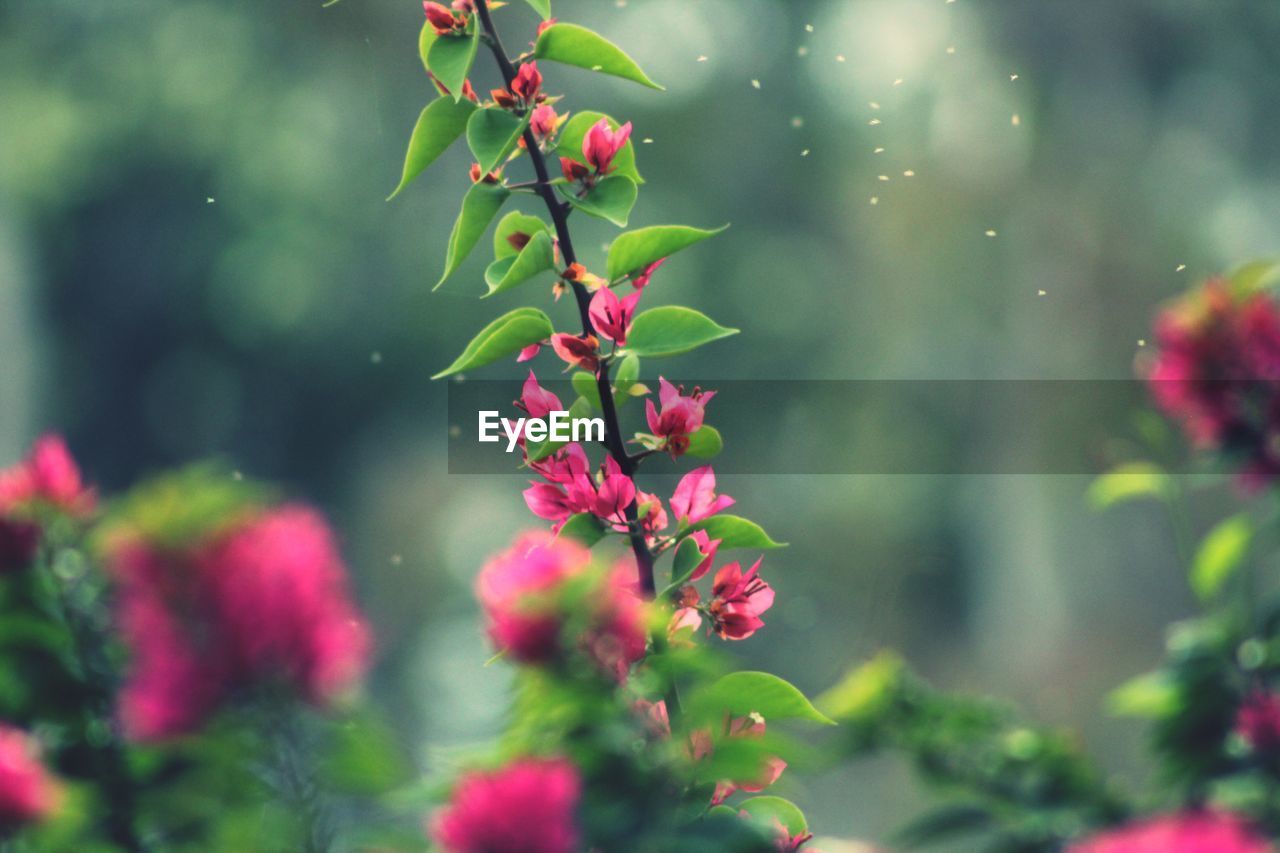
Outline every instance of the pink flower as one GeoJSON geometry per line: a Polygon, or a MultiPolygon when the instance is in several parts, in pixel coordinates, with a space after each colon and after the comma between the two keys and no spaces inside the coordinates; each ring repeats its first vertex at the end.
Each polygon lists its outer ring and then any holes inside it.
{"type": "Polygon", "coordinates": [[[563,411],[564,409],[558,397],[553,393],[541,387],[538,382],[534,372],[530,370],[522,391],[521,407],[532,418],[545,418],[551,411],[563,411]]]}
{"type": "Polygon", "coordinates": [[[6,725],[0,725],[0,835],[24,825],[38,822],[51,816],[58,810],[62,799],[61,788],[41,762],[38,748],[34,740],[21,731],[6,725]]]}
{"type": "Polygon", "coordinates": [[[448,8],[439,3],[424,0],[423,6],[426,18],[438,35],[445,35],[452,34],[461,29],[465,24],[465,19],[458,17],[448,8]]]}
{"type": "MultiPolygon", "coordinates": [[[[753,712],[742,717],[725,716],[723,726],[718,736],[709,728],[693,730],[689,735],[688,754],[693,761],[703,761],[714,753],[717,739],[758,739],[764,736],[766,729],[765,719],[760,714],[753,712]]],[[[750,793],[758,793],[776,782],[787,767],[787,763],[776,755],[765,760],[756,773],[745,779],[717,781],[710,804],[719,805],[735,792],[741,790],[750,793]]]]}
{"type": "Polygon", "coordinates": [[[433,840],[449,853],[572,853],[578,850],[580,834],[576,815],[581,795],[581,780],[575,767],[566,760],[525,758],[492,772],[472,771],[458,781],[448,805],[432,821],[430,831],[433,840]]]}
{"type": "Polygon", "coordinates": [[[716,480],[712,466],[703,466],[688,473],[680,481],[671,499],[671,508],[680,523],[688,525],[695,524],[724,510],[735,503],[734,498],[715,494],[716,480]]]}
{"type": "Polygon", "coordinates": [[[25,460],[15,466],[0,472],[0,514],[6,514],[21,506],[44,505],[70,515],[82,517],[91,513],[97,502],[94,493],[83,484],[80,472],[65,443],[59,435],[47,434],[37,440],[25,460]]]}
{"type": "Polygon", "coordinates": [[[1159,816],[1100,833],[1069,848],[1069,853],[1269,853],[1274,849],[1266,838],[1249,827],[1241,818],[1227,812],[1207,811],[1189,811],[1159,816]]]}
{"type": "Polygon", "coordinates": [[[543,80],[542,76],[538,70],[535,62],[531,61],[521,66],[511,84],[511,92],[526,104],[532,104],[537,100],[543,80]]]}
{"type": "Polygon", "coordinates": [[[653,274],[666,262],[667,258],[662,258],[647,265],[640,273],[633,276],[631,280],[632,286],[637,290],[642,290],[649,284],[653,274]]]}
{"type": "Polygon", "coordinates": [[[587,164],[599,175],[607,175],[612,171],[614,158],[627,142],[632,131],[632,124],[628,122],[615,130],[611,129],[610,122],[603,118],[589,129],[584,139],[582,151],[587,164]]]}
{"type": "Polygon", "coordinates": [[[568,579],[579,576],[589,568],[590,552],[570,539],[554,539],[544,533],[530,533],[519,538],[512,547],[493,558],[483,567],[476,581],[476,594],[488,618],[490,636],[497,647],[523,663],[545,663],[560,653],[560,636],[563,618],[555,598],[559,587],[568,579]]]}
{"type": "Polygon", "coordinates": [[[630,327],[637,303],[641,294],[637,291],[621,299],[607,286],[599,288],[590,301],[589,314],[592,323],[600,336],[621,346],[625,344],[627,333],[630,327]]]}
{"type": "Polygon", "coordinates": [[[531,116],[530,127],[538,141],[544,141],[552,135],[560,125],[561,121],[554,108],[546,103],[534,109],[531,116]]]}
{"type": "Polygon", "coordinates": [[[712,626],[722,639],[739,640],[748,638],[764,625],[760,615],[771,607],[774,600],[774,591],[767,583],[757,576],[762,557],[744,574],[737,562],[728,563],[719,570],[715,576],[712,593],[714,597],[707,609],[712,621],[712,626]]]}
{"type": "Polygon", "coordinates": [[[516,359],[517,363],[521,363],[531,360],[538,355],[543,345],[542,343],[536,343],[528,346],[521,350],[516,359]]]}
{"type": "Polygon", "coordinates": [[[1260,689],[1256,689],[1247,696],[1237,712],[1235,730],[1255,751],[1272,751],[1280,746],[1280,695],[1260,689]]]}
{"type": "Polygon", "coordinates": [[[569,365],[593,373],[599,368],[599,341],[594,335],[576,336],[565,333],[556,333],[551,336],[551,344],[557,355],[569,365]]]}
{"type": "Polygon", "coordinates": [[[646,400],[646,414],[650,433],[664,439],[662,446],[674,458],[683,454],[688,448],[690,435],[703,426],[706,405],[716,395],[715,391],[705,392],[696,387],[691,395],[685,397],[683,386],[676,387],[660,376],[659,383],[659,400],[662,406],[660,415],[651,399],[646,400]]]}
{"type": "Polygon", "coordinates": [[[702,558],[688,579],[689,582],[695,582],[707,574],[712,565],[722,540],[718,539],[712,540],[706,532],[701,529],[692,533],[689,538],[695,543],[702,558]]]}
{"type": "Polygon", "coordinates": [[[116,540],[108,550],[108,567],[119,587],[118,620],[132,659],[129,677],[120,697],[120,716],[130,738],[153,740],[189,733],[199,727],[235,689],[282,682],[307,701],[323,706],[355,685],[367,667],[371,643],[368,629],[349,599],[345,570],[328,526],[318,514],[305,507],[289,506],[247,514],[216,534],[176,552],[156,547],[130,534],[116,540]]]}
{"type": "Polygon", "coordinates": [[[557,18],[553,17],[541,22],[540,22],[536,30],[536,35],[541,36],[543,32],[558,22],[557,18]]]}
{"type": "Polygon", "coordinates": [[[624,510],[634,502],[636,495],[636,488],[631,478],[624,474],[612,456],[608,456],[605,461],[602,481],[596,490],[591,512],[602,518],[609,519],[621,516],[624,510]]]}

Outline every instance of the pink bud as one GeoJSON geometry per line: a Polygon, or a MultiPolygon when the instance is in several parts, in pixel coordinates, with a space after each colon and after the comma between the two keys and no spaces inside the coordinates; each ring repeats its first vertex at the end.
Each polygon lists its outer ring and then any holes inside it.
{"type": "Polygon", "coordinates": [[[533,103],[538,97],[543,79],[536,66],[536,62],[531,61],[521,66],[511,84],[511,92],[520,98],[527,104],[533,103]]]}
{"type": "Polygon", "coordinates": [[[438,3],[424,0],[423,7],[427,19],[438,35],[443,35],[454,32],[459,23],[450,9],[438,3]]]}
{"type": "Polygon", "coordinates": [[[612,162],[619,151],[625,146],[633,127],[629,121],[616,130],[612,130],[608,119],[602,118],[588,130],[583,143],[583,153],[587,163],[594,168],[595,172],[602,175],[610,173],[613,167],[612,162]]]}
{"type": "Polygon", "coordinates": [[[638,290],[645,288],[650,282],[652,275],[666,262],[666,258],[662,258],[649,264],[638,274],[632,277],[631,282],[633,287],[638,290]]]}
{"type": "Polygon", "coordinates": [[[599,342],[594,335],[576,336],[565,333],[557,333],[552,335],[551,342],[553,348],[557,355],[568,364],[593,373],[599,368],[599,342]]]}
{"type": "Polygon", "coordinates": [[[524,410],[533,418],[545,418],[549,412],[564,410],[559,398],[553,393],[541,387],[538,382],[534,372],[530,370],[522,391],[522,402],[524,410]]]}

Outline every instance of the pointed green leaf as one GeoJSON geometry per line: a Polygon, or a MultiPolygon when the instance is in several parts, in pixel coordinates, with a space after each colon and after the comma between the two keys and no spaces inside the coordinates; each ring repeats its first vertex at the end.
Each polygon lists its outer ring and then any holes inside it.
{"type": "Polygon", "coordinates": [[[589,548],[598,542],[604,537],[605,533],[603,525],[597,517],[589,513],[580,513],[569,518],[561,528],[558,535],[572,538],[589,548]]]}
{"type": "Polygon", "coordinates": [[[580,198],[569,185],[563,184],[558,185],[559,189],[574,207],[589,215],[606,220],[620,227],[625,227],[631,210],[636,202],[638,191],[636,183],[630,178],[619,175],[610,175],[599,182],[580,198]]]}
{"type": "Polygon", "coordinates": [[[695,458],[706,459],[712,458],[719,454],[723,448],[723,441],[719,431],[709,425],[704,425],[690,435],[689,445],[684,454],[695,458]]]}
{"type": "Polygon", "coordinates": [[[448,89],[455,100],[461,100],[464,84],[469,74],[477,51],[479,32],[477,27],[476,31],[470,34],[438,36],[429,48],[427,59],[428,68],[442,85],[448,89]]]}
{"type": "Polygon", "coordinates": [[[574,390],[580,397],[588,401],[594,409],[598,410],[602,408],[596,379],[593,374],[582,371],[577,371],[571,375],[571,383],[574,390]]]}
{"type": "Polygon", "coordinates": [[[776,542],[757,524],[744,518],[732,515],[720,514],[693,525],[690,531],[705,530],[710,538],[722,540],[721,548],[771,549],[785,547],[786,543],[776,542]]]}
{"type": "MultiPolygon", "coordinates": [[[[584,165],[586,161],[583,151],[583,146],[587,132],[602,119],[607,120],[611,129],[616,130],[621,124],[614,119],[602,113],[593,111],[584,111],[573,115],[565,122],[560,131],[555,154],[559,157],[566,157],[584,165]]],[[[628,177],[640,184],[645,183],[637,170],[635,150],[632,141],[628,140],[613,158],[610,174],[628,177]]]]}
{"type": "Polygon", "coordinates": [[[1204,603],[1211,601],[1236,572],[1248,554],[1254,533],[1253,521],[1246,515],[1240,514],[1227,519],[1216,525],[1203,539],[1192,562],[1190,577],[1191,588],[1204,603]]]}
{"type": "Polygon", "coordinates": [[[1157,465],[1144,462],[1136,462],[1121,465],[1095,479],[1088,489],[1087,497],[1090,504],[1095,510],[1102,510],[1122,502],[1144,497],[1167,498],[1173,490],[1173,485],[1168,474],[1157,465]]]}
{"type": "Polygon", "coordinates": [[[525,0],[545,21],[552,17],[550,0],[525,0]]]}
{"type": "Polygon", "coordinates": [[[699,229],[688,226],[669,225],[644,228],[624,233],[614,240],[608,252],[607,275],[611,281],[628,274],[642,270],[650,264],[724,231],[728,226],[710,230],[699,229]]]}
{"type": "Polygon", "coordinates": [[[498,184],[474,183],[464,198],[461,211],[450,236],[444,273],[433,289],[438,289],[457,269],[476,245],[510,194],[509,190],[498,184]]]}
{"type": "Polygon", "coordinates": [[[787,719],[800,719],[830,725],[836,724],[815,708],[800,690],[785,680],[766,672],[740,671],[725,676],[703,691],[693,696],[692,705],[699,717],[722,718],[725,713],[736,717],[758,712],[768,722],[787,719]]]}
{"type": "Polygon", "coordinates": [[[476,110],[471,116],[466,126],[467,142],[482,172],[487,174],[503,164],[514,149],[529,120],[528,113],[523,119],[504,109],[497,107],[488,107],[476,110]]]}
{"type": "Polygon", "coordinates": [[[1180,712],[1184,706],[1183,694],[1175,680],[1165,671],[1157,671],[1138,676],[1113,690],[1107,698],[1107,705],[1110,713],[1117,716],[1153,719],[1168,718],[1180,712]]]}
{"type": "Polygon", "coordinates": [[[548,232],[542,231],[537,233],[515,257],[496,261],[486,272],[486,281],[489,287],[486,297],[508,290],[555,266],[552,241],[548,232]],[[496,266],[506,267],[496,281],[490,279],[490,271],[496,266]]]}
{"type": "Polygon", "coordinates": [[[423,109],[413,131],[406,155],[400,183],[387,199],[391,200],[451,146],[467,127],[469,119],[476,108],[470,100],[456,101],[444,96],[433,101],[423,109]]]}
{"type": "Polygon", "coordinates": [[[418,46],[420,59],[425,70],[430,74],[430,67],[428,61],[430,49],[439,36],[429,22],[424,21],[423,26],[420,32],[418,46]]]}
{"type": "Polygon", "coordinates": [[[662,357],[678,355],[690,351],[708,343],[736,334],[738,330],[721,326],[696,310],[680,306],[664,306],[646,311],[636,316],[627,338],[626,350],[643,357],[662,357]]]}
{"type": "Polygon", "coordinates": [[[526,307],[513,310],[491,322],[474,337],[461,354],[449,367],[434,375],[432,380],[488,364],[515,353],[527,346],[547,339],[555,331],[550,320],[544,312],[533,308],[526,307]]]}
{"type": "Polygon", "coordinates": [[[782,825],[791,836],[804,835],[809,831],[807,821],[801,810],[793,803],[783,798],[775,796],[755,796],[742,801],[738,806],[739,810],[746,813],[764,832],[775,832],[775,823],[782,825]]]}
{"type": "Polygon", "coordinates": [[[574,24],[558,23],[546,28],[537,40],[534,53],[537,58],[550,60],[627,79],[658,90],[665,89],[650,79],[634,61],[618,47],[591,30],[574,24]]]}
{"type": "Polygon", "coordinates": [[[696,541],[691,538],[685,538],[677,547],[672,566],[672,586],[683,584],[687,581],[702,560],[703,556],[696,541]]]}
{"type": "Polygon", "coordinates": [[[530,237],[540,232],[549,232],[549,228],[539,217],[524,214],[519,211],[511,211],[500,220],[494,234],[494,250],[495,258],[500,259],[513,257],[519,253],[519,249],[512,245],[508,238],[516,234],[523,234],[530,237]]]}

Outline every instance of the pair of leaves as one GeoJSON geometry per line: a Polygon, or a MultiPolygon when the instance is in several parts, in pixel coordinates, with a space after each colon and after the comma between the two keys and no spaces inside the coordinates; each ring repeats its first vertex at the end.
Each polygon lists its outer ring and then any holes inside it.
{"type": "Polygon", "coordinates": [[[545,313],[535,308],[524,307],[513,310],[496,319],[475,336],[462,353],[451,365],[432,377],[436,379],[485,365],[514,354],[530,345],[547,339],[554,331],[550,320],[545,313]]]}
{"type": "MultiPolygon", "coordinates": [[[[574,24],[558,23],[544,29],[534,47],[534,58],[549,60],[626,79],[657,90],[665,89],[649,78],[634,60],[618,47],[592,30],[574,24]]],[[[534,6],[544,18],[549,17],[549,2],[534,6]],[[539,5],[547,5],[547,12],[543,13],[539,5]]]]}

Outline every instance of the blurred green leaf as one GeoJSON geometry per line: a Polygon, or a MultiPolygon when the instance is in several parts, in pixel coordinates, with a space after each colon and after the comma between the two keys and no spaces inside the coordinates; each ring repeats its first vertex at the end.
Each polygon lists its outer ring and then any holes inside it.
{"type": "Polygon", "coordinates": [[[1170,476],[1157,465],[1145,462],[1135,462],[1121,465],[1109,472],[1100,476],[1090,485],[1087,496],[1088,502],[1094,509],[1102,510],[1125,501],[1146,497],[1165,499],[1171,494],[1173,486],[1170,476]]]}
{"type": "Polygon", "coordinates": [[[327,727],[323,753],[320,760],[320,770],[329,784],[339,791],[367,796],[386,793],[414,779],[414,770],[407,761],[403,750],[397,742],[395,735],[386,725],[370,716],[327,727]]]}
{"type": "Polygon", "coordinates": [[[489,289],[486,298],[515,287],[554,267],[554,256],[552,240],[549,234],[543,231],[535,234],[518,255],[497,260],[486,269],[485,279],[489,289]]]}
{"type": "Polygon", "coordinates": [[[544,20],[550,19],[552,15],[551,10],[551,5],[550,0],[525,0],[544,20]]]}
{"type": "Polygon", "coordinates": [[[454,225],[450,236],[444,273],[433,289],[438,289],[457,269],[476,245],[510,194],[509,190],[498,184],[480,182],[472,185],[464,197],[460,214],[454,225]]]}
{"type": "Polygon", "coordinates": [[[479,38],[479,29],[477,26],[474,33],[462,35],[439,35],[430,46],[427,59],[428,68],[444,87],[448,89],[455,101],[462,99],[464,84],[470,72],[477,50],[479,38]]]}
{"type": "MultiPolygon", "coordinates": [[[[594,111],[583,111],[572,115],[561,128],[558,138],[556,153],[557,157],[565,157],[585,165],[586,161],[583,152],[583,146],[587,132],[602,119],[607,121],[611,129],[616,130],[621,124],[606,114],[594,111]]],[[[634,143],[629,139],[613,158],[611,175],[618,175],[629,177],[639,185],[645,183],[637,170],[634,143]]]]}
{"type": "Polygon", "coordinates": [[[455,102],[452,98],[442,97],[433,101],[423,109],[412,133],[404,164],[400,183],[388,197],[388,201],[395,197],[433,162],[448,149],[467,127],[468,121],[477,107],[469,100],[455,102]]]}
{"type": "Polygon", "coordinates": [[[783,547],[787,544],[775,541],[757,524],[747,519],[738,516],[721,514],[702,521],[692,526],[689,531],[705,530],[712,539],[722,539],[721,548],[771,549],[783,547]]]}
{"type": "Polygon", "coordinates": [[[1224,520],[1216,525],[1203,539],[1193,559],[1190,574],[1190,583],[1193,590],[1202,601],[1209,602],[1235,574],[1249,552],[1254,533],[1253,521],[1246,515],[1240,514],[1224,520]]]}
{"type": "Polygon", "coordinates": [[[597,517],[589,513],[580,513],[569,518],[562,527],[559,535],[568,537],[576,540],[588,548],[592,547],[604,537],[605,533],[603,525],[597,517]]]}
{"type": "Polygon", "coordinates": [[[826,713],[837,720],[871,721],[892,706],[893,698],[906,672],[905,663],[899,655],[885,649],[870,660],[850,671],[840,682],[818,697],[815,704],[826,713]]]}
{"type": "Polygon", "coordinates": [[[989,810],[980,806],[968,804],[956,804],[933,809],[895,831],[892,838],[894,846],[906,849],[934,844],[986,829],[992,824],[992,818],[989,810]]]}
{"type": "Polygon", "coordinates": [[[615,239],[609,249],[607,264],[607,276],[612,281],[622,276],[639,271],[652,263],[720,233],[727,229],[727,224],[717,229],[707,230],[681,225],[666,225],[649,227],[626,232],[615,239]]]}
{"type": "Polygon", "coordinates": [[[529,114],[520,117],[500,107],[493,106],[477,109],[471,114],[466,126],[467,143],[483,174],[488,174],[504,163],[514,149],[529,120],[529,114]]]}
{"type": "Polygon", "coordinates": [[[728,674],[694,697],[691,704],[701,716],[720,719],[725,713],[735,716],[744,716],[753,712],[762,715],[768,722],[787,719],[800,719],[834,726],[835,722],[816,709],[798,689],[780,677],[764,672],[741,671],[728,674]]]}
{"type": "Polygon", "coordinates": [[[546,28],[538,38],[534,51],[535,58],[550,60],[627,79],[658,90],[665,89],[650,79],[628,55],[615,45],[589,29],[574,24],[558,23],[546,28]]]}
{"type": "Polygon", "coordinates": [[[497,260],[517,255],[521,250],[511,243],[509,238],[518,234],[523,234],[530,237],[540,232],[549,232],[549,227],[543,220],[536,216],[524,214],[517,210],[508,213],[500,220],[495,230],[494,239],[494,253],[497,260]]]}
{"type": "Polygon", "coordinates": [[[521,307],[503,315],[492,322],[477,334],[452,364],[432,377],[436,379],[485,365],[517,352],[527,346],[544,340],[554,332],[550,319],[542,311],[529,307],[521,307]]]}
{"type": "Polygon", "coordinates": [[[1164,672],[1158,671],[1136,677],[1112,691],[1107,700],[1108,709],[1113,714],[1119,716],[1160,719],[1176,713],[1182,706],[1182,698],[1176,683],[1164,672]]]}
{"type": "Polygon", "coordinates": [[[622,175],[614,174],[603,179],[580,196],[568,185],[559,183],[558,187],[564,197],[576,208],[589,215],[606,220],[620,227],[625,227],[638,195],[637,184],[630,178],[622,175]]]}
{"type": "Polygon", "coordinates": [[[1244,297],[1266,288],[1274,286],[1280,279],[1280,264],[1273,260],[1251,262],[1232,272],[1229,278],[1233,293],[1238,297],[1244,297]]]}
{"type": "Polygon", "coordinates": [[[690,442],[686,451],[686,455],[696,458],[705,459],[713,458],[723,450],[723,441],[719,432],[713,426],[705,425],[690,435],[690,442]]]}
{"type": "Polygon", "coordinates": [[[737,808],[745,812],[766,832],[773,830],[775,821],[785,827],[788,833],[793,836],[808,833],[808,824],[803,812],[793,803],[783,798],[775,796],[757,796],[742,801],[737,808]]]}
{"type": "Polygon", "coordinates": [[[739,330],[720,326],[705,315],[693,309],[681,306],[662,306],[641,313],[635,317],[627,338],[626,350],[642,357],[668,357],[688,352],[708,343],[737,334],[739,330]]]}

